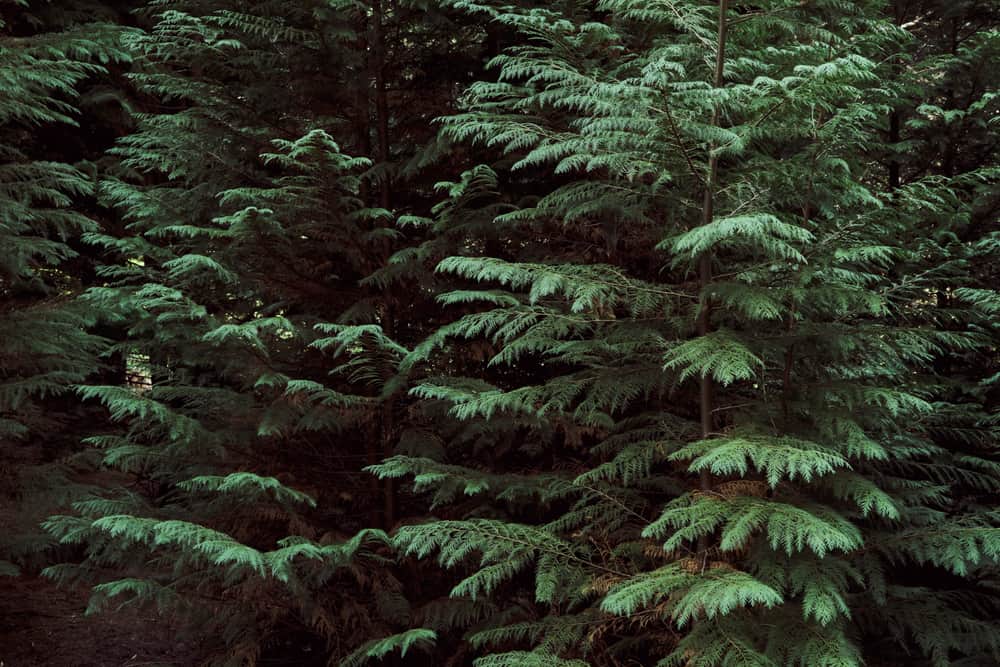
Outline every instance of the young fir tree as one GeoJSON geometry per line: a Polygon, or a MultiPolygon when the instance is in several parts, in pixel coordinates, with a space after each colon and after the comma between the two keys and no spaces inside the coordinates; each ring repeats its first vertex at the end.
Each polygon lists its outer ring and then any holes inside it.
{"type": "Polygon", "coordinates": [[[431,105],[409,107],[414,81],[444,88],[451,75],[420,76],[418,58],[408,60],[379,33],[389,26],[431,42],[430,56],[461,48],[446,17],[391,9],[381,13],[351,3],[152,2],[139,18],[148,29],[129,33],[137,129],[110,151],[119,163],[101,182],[101,195],[126,221],[124,235],[89,233],[85,240],[107,252],[109,263],[98,271],[105,284],[88,290],[84,303],[126,334],[113,348],[146,380],[134,385],[83,386],[80,394],[105,404],[121,430],[89,439],[109,466],[125,474],[132,485],[75,504],[79,515],[53,517],[46,526],[65,543],[86,545],[87,559],[47,570],[55,579],[95,582],[91,612],[112,604],[154,604],[196,629],[213,664],[252,664],[276,653],[346,660],[348,665],[427,641],[430,631],[405,631],[411,620],[402,587],[385,558],[393,494],[360,470],[396,444],[392,375],[406,350],[388,336],[395,322],[413,322],[416,307],[389,273],[367,280],[398,244],[399,233],[386,206],[419,207],[420,191],[397,199],[392,186],[409,175],[401,166],[432,131],[418,122],[431,105]],[[366,80],[374,84],[380,100],[365,99],[366,80]],[[348,156],[333,137],[365,157],[348,156]],[[385,42],[375,50],[364,46],[377,37],[385,42]]]}
{"type": "MultiPolygon", "coordinates": [[[[996,59],[1000,20],[995,8],[978,3],[931,4],[920,7],[901,1],[890,8],[893,21],[913,31],[894,72],[903,85],[887,123],[886,187],[893,193],[894,208],[914,236],[906,267],[894,269],[908,275],[892,290],[892,295],[924,306],[899,311],[912,323],[952,330],[975,329],[991,343],[960,354],[937,350],[932,366],[936,387],[931,396],[935,410],[924,420],[933,442],[925,469],[948,484],[958,517],[988,517],[996,504],[996,491],[991,479],[977,473],[995,470],[997,336],[996,325],[997,144],[995,130],[997,75],[980,65],[996,59]],[[945,462],[958,458],[969,470],[956,476],[945,462]]],[[[951,580],[948,585],[965,593],[991,584],[980,572],[962,582],[951,580]]],[[[911,581],[941,581],[931,570],[910,571],[911,581]]],[[[892,643],[883,641],[884,653],[891,653],[892,643]]],[[[929,606],[926,600],[915,600],[909,605],[929,606]]]]}
{"type": "Polygon", "coordinates": [[[304,460],[328,470],[357,450],[329,447],[330,437],[368,413],[364,400],[350,399],[321,384],[326,374],[311,343],[315,322],[334,318],[356,300],[356,280],[370,271],[371,245],[380,243],[379,213],[364,209],[356,197],[365,161],[344,155],[327,130],[339,121],[322,113],[336,104],[333,86],[323,84],[322,66],[335,33],[328,22],[315,20],[316,5],[289,9],[286,3],[153,3],[144,17],[149,31],[129,33],[127,47],[133,54],[137,129],[113,150],[120,167],[101,182],[101,196],[125,218],[128,233],[122,237],[91,232],[84,239],[107,250],[109,263],[99,271],[105,285],[88,290],[83,303],[128,333],[114,348],[150,378],[149,386],[84,386],[80,395],[104,403],[122,430],[89,439],[104,452],[104,463],[131,476],[132,486],[75,504],[79,516],[54,517],[46,525],[65,543],[86,544],[84,563],[49,568],[53,578],[95,581],[92,610],[110,602],[154,603],[192,624],[211,641],[206,649],[221,665],[254,662],[267,648],[288,642],[311,649],[309,634],[329,641],[331,652],[343,654],[361,637],[373,636],[383,617],[367,599],[392,600],[395,585],[376,552],[385,535],[365,529],[352,536],[330,531],[311,509],[321,497],[325,512],[337,512],[336,490],[315,487],[316,478],[291,465],[295,452],[315,452],[304,460]],[[278,634],[286,626],[305,636],[278,634]]]}
{"type": "MultiPolygon", "coordinates": [[[[101,3],[73,2],[54,8],[42,2],[0,2],[0,80],[4,91],[0,103],[0,472],[0,493],[14,498],[17,516],[3,516],[4,531],[0,538],[0,575],[16,575],[24,565],[38,566],[40,551],[52,542],[36,526],[46,511],[61,504],[79,490],[59,460],[72,450],[74,432],[96,416],[81,409],[70,390],[71,383],[83,381],[98,368],[99,338],[84,331],[93,316],[72,298],[80,291],[87,262],[77,254],[79,234],[96,230],[98,224],[84,213],[94,190],[93,166],[86,161],[96,149],[90,138],[82,135],[80,106],[94,107],[107,66],[128,59],[117,43],[113,12],[101,3]]],[[[87,117],[91,130],[97,129],[94,113],[87,117]]]]}
{"type": "Polygon", "coordinates": [[[461,315],[408,354],[401,365],[426,420],[413,449],[372,469],[384,478],[414,475],[416,491],[430,490],[441,519],[403,527],[394,538],[402,552],[463,570],[450,596],[423,612],[427,628],[467,628],[478,666],[615,664],[710,665],[890,665],[904,653],[909,664],[991,664],[998,659],[993,575],[1000,548],[995,511],[963,494],[970,488],[992,496],[1000,481],[990,444],[996,425],[935,364],[990,350],[985,330],[995,299],[968,260],[993,249],[994,240],[943,247],[924,231],[981,203],[986,171],[885,186],[880,135],[902,96],[897,59],[907,47],[908,34],[867,3],[658,3],[606,0],[588,8],[518,11],[455,3],[522,31],[525,42],[494,60],[500,77],[469,88],[466,112],[444,120],[446,137],[501,150],[494,168],[478,167],[450,185],[433,224],[438,237],[396,259],[432,259],[451,240],[457,252],[436,265],[457,283],[438,300],[461,315]],[[956,289],[961,308],[932,298],[944,279],[956,289]]]}

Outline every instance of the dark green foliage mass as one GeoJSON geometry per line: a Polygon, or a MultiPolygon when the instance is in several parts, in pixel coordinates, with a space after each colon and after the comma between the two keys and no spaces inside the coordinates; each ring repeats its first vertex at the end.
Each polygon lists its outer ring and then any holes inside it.
{"type": "Polygon", "coordinates": [[[860,667],[993,665],[1000,661],[1000,457],[1000,381],[997,70],[1000,14],[990,3],[690,0],[569,2],[154,0],[2,11],[0,123],[0,463],[16,473],[21,531],[0,542],[2,574],[40,568],[56,582],[90,587],[89,614],[129,605],[155,609],[196,641],[206,664],[474,665],[478,667],[860,667]]]}
{"type": "Polygon", "coordinates": [[[941,366],[993,354],[987,293],[975,291],[974,257],[989,241],[964,242],[949,230],[912,232],[925,224],[959,226],[984,202],[995,179],[993,156],[957,174],[915,174],[905,182],[885,182],[881,172],[882,124],[909,89],[892,78],[891,62],[912,40],[873,9],[852,3],[801,8],[778,4],[740,13],[703,5],[605,2],[605,20],[582,23],[556,11],[481,10],[532,38],[493,60],[499,77],[469,89],[464,112],[444,121],[445,135],[497,149],[496,178],[552,183],[491,218],[506,238],[505,251],[491,257],[469,242],[435,268],[465,285],[438,298],[446,304],[483,304],[444,328],[410,357],[417,366],[456,340],[487,340],[493,347],[487,366],[511,373],[473,377],[429,376],[410,391],[458,420],[507,439],[545,475],[483,473],[461,429],[438,459],[397,457],[373,469],[382,476],[416,475],[417,487],[438,487],[438,501],[493,493],[507,508],[465,508],[462,519],[401,528],[395,540],[407,553],[453,565],[470,549],[476,568],[452,590],[452,597],[482,598],[533,574],[535,604],[531,612],[516,597],[482,635],[497,653],[479,664],[525,664],[523,654],[501,651],[518,640],[540,660],[677,665],[862,665],[910,647],[932,664],[994,659],[992,574],[1000,538],[990,505],[971,501],[996,494],[995,425],[976,380],[962,388],[941,366]]]}
{"type": "Polygon", "coordinates": [[[86,136],[70,142],[64,138],[83,131],[83,123],[100,124],[108,102],[101,99],[112,68],[131,59],[118,40],[120,29],[110,8],[79,3],[74,7],[52,8],[43,3],[0,3],[0,227],[0,491],[16,505],[17,516],[4,516],[4,530],[0,538],[0,575],[16,576],[24,565],[37,565],[36,554],[50,545],[37,525],[47,505],[39,497],[69,498],[77,490],[68,467],[57,462],[68,453],[78,430],[89,430],[88,416],[70,396],[72,386],[97,370],[102,339],[86,327],[94,323],[95,313],[74,299],[87,279],[88,263],[79,246],[80,235],[97,230],[97,224],[87,213],[95,190],[95,161],[106,146],[86,136]]]}

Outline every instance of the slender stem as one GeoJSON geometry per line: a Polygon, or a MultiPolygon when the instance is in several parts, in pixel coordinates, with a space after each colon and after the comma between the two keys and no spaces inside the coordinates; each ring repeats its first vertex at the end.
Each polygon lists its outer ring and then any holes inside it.
{"type": "MultiPolygon", "coordinates": [[[[697,332],[699,336],[706,336],[711,331],[711,305],[708,289],[712,282],[712,265],[714,257],[712,251],[708,250],[699,257],[699,280],[702,297],[697,324],[697,332]]],[[[715,431],[714,420],[714,384],[712,378],[706,374],[701,377],[699,403],[702,438],[709,438],[715,431]]],[[[718,183],[719,159],[713,145],[709,145],[709,172],[705,184],[702,211],[702,226],[710,224],[714,218],[714,196],[718,183]]],[[[728,0],[720,0],[714,85],[717,89],[723,87],[726,42],[728,25],[727,20],[728,0]]],[[[700,474],[700,488],[705,491],[710,490],[712,482],[710,472],[704,469],[700,474]]],[[[717,103],[713,111],[711,125],[717,127],[721,120],[721,108],[717,103]]]]}
{"type": "Polygon", "coordinates": [[[371,65],[374,74],[376,128],[378,143],[378,158],[382,172],[382,178],[379,189],[379,202],[381,207],[386,209],[390,208],[391,193],[388,166],[390,156],[389,137],[389,113],[387,88],[385,79],[386,59],[386,41],[384,31],[384,13],[381,0],[372,0],[372,27],[373,47],[371,65]]]}
{"type": "Polygon", "coordinates": [[[670,108],[669,103],[663,110],[667,118],[670,128],[678,147],[685,159],[691,173],[697,182],[704,184],[704,180],[692,161],[682,136],[680,133],[670,108]]]}

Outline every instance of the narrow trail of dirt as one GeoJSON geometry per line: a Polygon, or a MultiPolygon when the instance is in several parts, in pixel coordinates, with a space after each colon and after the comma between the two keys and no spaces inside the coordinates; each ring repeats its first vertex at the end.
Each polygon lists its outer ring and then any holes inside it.
{"type": "Polygon", "coordinates": [[[176,641],[169,626],[151,612],[139,612],[133,609],[83,616],[87,603],[87,592],[81,589],[64,589],[43,578],[23,576],[16,578],[0,577],[0,667],[192,667],[198,663],[193,647],[176,641]]]}

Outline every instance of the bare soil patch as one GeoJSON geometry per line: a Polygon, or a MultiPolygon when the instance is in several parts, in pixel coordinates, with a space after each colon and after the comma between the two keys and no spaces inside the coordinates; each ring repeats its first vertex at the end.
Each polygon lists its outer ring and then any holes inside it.
{"type": "Polygon", "coordinates": [[[0,667],[186,667],[198,664],[195,647],[176,640],[169,624],[152,612],[127,609],[86,616],[87,590],[61,588],[41,577],[23,576],[16,578],[0,577],[0,667]]]}

